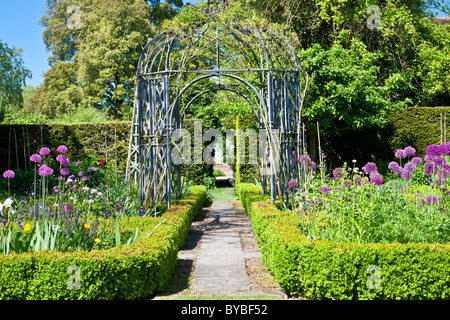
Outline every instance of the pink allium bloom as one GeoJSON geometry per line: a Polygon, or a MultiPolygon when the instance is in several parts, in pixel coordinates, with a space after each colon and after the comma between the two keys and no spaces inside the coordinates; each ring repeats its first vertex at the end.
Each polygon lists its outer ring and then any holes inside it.
{"type": "Polygon", "coordinates": [[[405,155],[408,156],[412,156],[414,155],[416,151],[413,147],[409,146],[405,148],[404,151],[405,155]]]}
{"type": "Polygon", "coordinates": [[[397,168],[399,167],[398,163],[394,161],[393,161],[389,163],[388,168],[393,171],[397,168]]]}
{"type": "Polygon", "coordinates": [[[46,147],[44,147],[40,149],[39,154],[42,155],[46,155],[50,154],[50,149],[46,147]]]}
{"type": "Polygon", "coordinates": [[[410,173],[412,173],[416,171],[416,167],[412,162],[408,162],[406,165],[405,163],[404,170],[410,173]]]}
{"type": "Polygon", "coordinates": [[[61,175],[69,175],[70,174],[70,170],[67,168],[62,168],[61,171],[61,175]]]}
{"type": "Polygon", "coordinates": [[[293,179],[291,179],[288,183],[288,187],[291,188],[298,187],[298,183],[297,180],[293,179]]]}
{"type": "Polygon", "coordinates": [[[79,166],[81,166],[81,162],[79,161],[77,161],[76,164],[77,168],[79,166]]]}
{"type": "Polygon", "coordinates": [[[68,148],[66,146],[62,145],[58,147],[57,150],[59,152],[64,154],[68,152],[68,148]]]}
{"type": "Polygon", "coordinates": [[[42,157],[38,154],[34,154],[30,156],[30,161],[33,162],[37,163],[42,161],[42,157]]]}
{"type": "Polygon", "coordinates": [[[56,160],[61,163],[61,165],[67,166],[70,165],[70,161],[63,155],[61,154],[56,157],[56,160]]]}
{"type": "Polygon", "coordinates": [[[395,157],[398,158],[405,158],[406,156],[405,152],[403,151],[405,150],[400,150],[402,149],[398,150],[395,153],[395,157]]]}
{"type": "Polygon", "coordinates": [[[323,186],[319,188],[319,191],[323,194],[327,194],[329,193],[331,189],[327,186],[323,186]]]}
{"type": "Polygon", "coordinates": [[[53,169],[45,165],[42,165],[39,169],[39,175],[42,176],[48,176],[52,174],[53,174],[53,169]]]}
{"type": "Polygon", "coordinates": [[[416,157],[412,158],[411,162],[417,165],[421,165],[423,162],[421,158],[419,157],[416,157]]]}
{"type": "Polygon", "coordinates": [[[362,169],[366,174],[370,174],[378,172],[378,170],[376,164],[372,162],[368,162],[362,169]]]}
{"type": "Polygon", "coordinates": [[[440,156],[441,154],[441,150],[439,146],[435,144],[432,144],[427,147],[426,152],[427,155],[436,156],[440,156]]]}
{"type": "Polygon", "coordinates": [[[371,178],[371,183],[373,184],[377,184],[375,185],[379,186],[383,185],[383,175],[379,174],[380,173],[377,173],[373,174],[371,178]]]}
{"type": "Polygon", "coordinates": [[[12,170],[8,170],[4,172],[3,177],[6,178],[13,178],[15,177],[15,173],[12,170]]]}

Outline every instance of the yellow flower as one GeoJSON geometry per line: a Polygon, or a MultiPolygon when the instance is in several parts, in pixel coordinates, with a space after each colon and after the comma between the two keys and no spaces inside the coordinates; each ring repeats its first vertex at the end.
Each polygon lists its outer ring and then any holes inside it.
{"type": "Polygon", "coordinates": [[[84,224],[84,228],[87,229],[91,228],[90,227],[90,224],[84,224]]]}
{"type": "Polygon", "coordinates": [[[33,230],[32,229],[31,225],[27,223],[27,225],[26,223],[23,230],[26,232],[33,230]]]}
{"type": "Polygon", "coordinates": [[[97,243],[99,243],[101,240],[98,238],[97,237],[94,241],[97,243]]]}

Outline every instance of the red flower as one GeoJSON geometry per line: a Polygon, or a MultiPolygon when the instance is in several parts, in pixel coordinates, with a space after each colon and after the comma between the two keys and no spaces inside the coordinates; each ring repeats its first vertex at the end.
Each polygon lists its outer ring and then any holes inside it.
{"type": "Polygon", "coordinates": [[[99,165],[101,166],[105,165],[105,163],[101,161],[99,161],[99,165]]]}

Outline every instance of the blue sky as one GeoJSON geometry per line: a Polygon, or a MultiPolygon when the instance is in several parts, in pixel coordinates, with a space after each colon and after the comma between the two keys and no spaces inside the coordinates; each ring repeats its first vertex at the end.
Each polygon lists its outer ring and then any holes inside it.
{"type": "MultiPolygon", "coordinates": [[[[46,0],[0,0],[0,39],[11,47],[12,46],[23,49],[22,57],[27,68],[31,70],[32,74],[32,79],[28,80],[26,84],[36,86],[43,82],[42,73],[48,70],[48,59],[49,54],[46,49],[42,39],[43,28],[38,23],[40,19],[44,14],[46,9],[46,0]]],[[[201,0],[184,0],[184,2],[196,3],[201,0]]],[[[442,13],[437,16],[445,16],[442,13]]]]}

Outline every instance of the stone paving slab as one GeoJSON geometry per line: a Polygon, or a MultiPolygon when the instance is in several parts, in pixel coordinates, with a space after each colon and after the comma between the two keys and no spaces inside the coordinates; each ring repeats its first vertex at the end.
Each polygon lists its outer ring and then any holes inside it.
{"type": "Polygon", "coordinates": [[[254,237],[250,219],[238,201],[215,201],[209,207],[205,207],[203,211],[192,224],[187,241],[178,254],[178,263],[175,269],[175,273],[164,292],[159,293],[155,299],[166,298],[183,295],[207,295],[266,294],[275,295],[286,298],[285,295],[273,279],[273,277],[262,262],[259,247],[254,237]]]}

